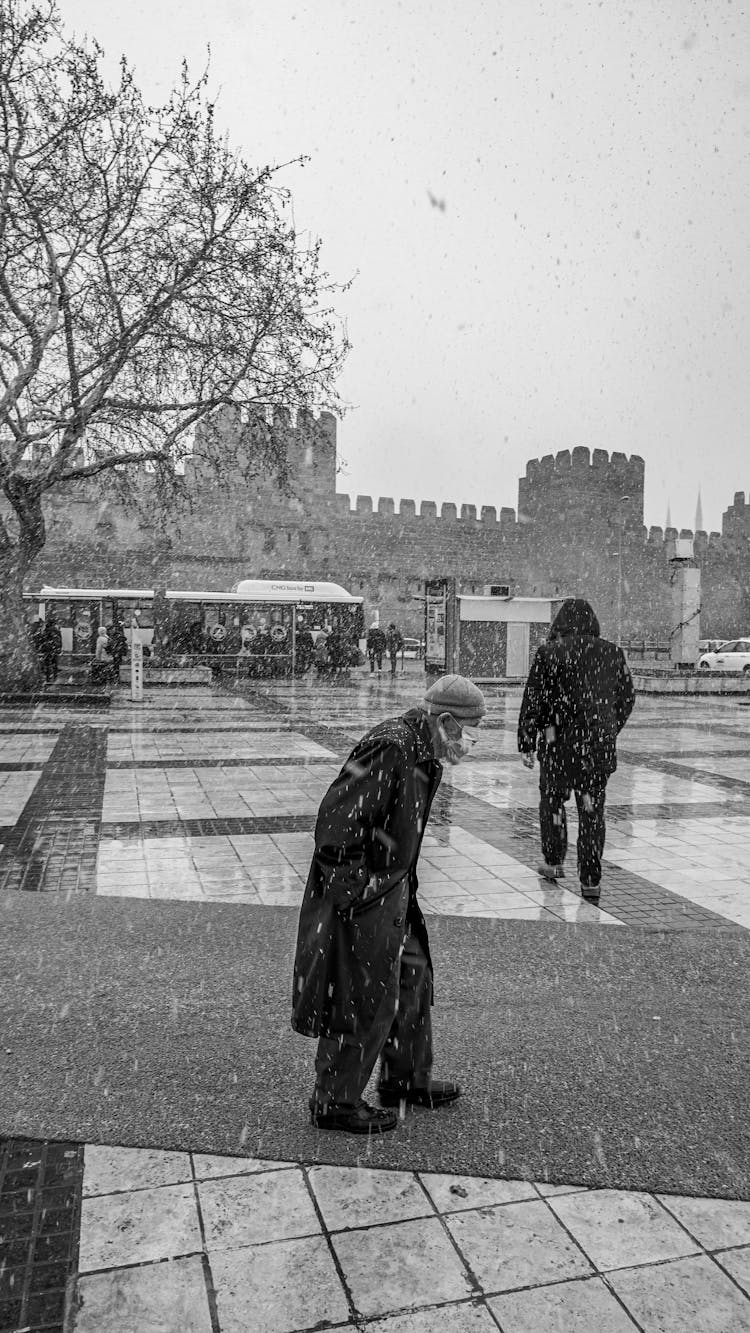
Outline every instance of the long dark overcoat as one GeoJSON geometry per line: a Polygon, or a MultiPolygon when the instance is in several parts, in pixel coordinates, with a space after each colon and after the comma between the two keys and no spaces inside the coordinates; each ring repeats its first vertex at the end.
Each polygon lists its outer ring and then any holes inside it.
{"type": "Polygon", "coordinates": [[[538,751],[540,765],[556,789],[590,790],[603,785],[617,766],[616,739],[632,710],[635,698],[632,680],[622,648],[599,636],[598,622],[591,612],[591,624],[579,610],[578,619],[552,623],[557,635],[537,650],[526,684],[518,724],[518,748],[523,753],[538,751]],[[568,629],[589,631],[568,633],[568,629]]]}
{"type": "Polygon", "coordinates": [[[425,712],[415,709],[379,724],[357,744],[321,803],[315,830],[315,847],[300,914],[294,973],[292,1027],[304,1035],[362,1038],[372,1024],[403,943],[406,926],[417,935],[429,959],[427,929],[417,901],[417,861],[432,801],[443,771],[435,758],[425,712]]]}

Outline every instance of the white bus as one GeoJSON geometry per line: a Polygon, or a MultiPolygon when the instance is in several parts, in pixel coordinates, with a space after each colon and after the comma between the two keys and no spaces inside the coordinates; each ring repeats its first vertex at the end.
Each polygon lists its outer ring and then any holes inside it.
{"type": "Polygon", "coordinates": [[[242,657],[250,674],[268,675],[297,674],[311,664],[310,647],[323,632],[349,647],[352,662],[364,634],[363,601],[336,583],[301,580],[265,580],[249,579],[239,581],[231,592],[219,592],[207,590],[45,587],[24,594],[29,618],[46,618],[52,608],[62,633],[62,652],[79,657],[93,653],[99,624],[109,627],[119,619],[129,643],[132,619],[136,616],[145,649],[165,660],[183,656],[220,667],[224,659],[242,657]]]}

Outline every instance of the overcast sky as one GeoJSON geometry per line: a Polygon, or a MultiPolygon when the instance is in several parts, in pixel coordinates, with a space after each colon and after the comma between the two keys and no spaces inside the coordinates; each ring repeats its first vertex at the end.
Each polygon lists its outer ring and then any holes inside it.
{"type": "Polygon", "coordinates": [[[716,529],[736,490],[750,488],[750,216],[750,13],[740,0],[413,0],[127,0],[60,0],[67,27],[96,36],[112,59],[125,52],[148,99],[165,96],[184,55],[197,75],[211,46],[211,87],[219,92],[218,119],[243,157],[255,165],[309,155],[307,166],[286,171],[298,230],[322,237],[324,265],[333,278],[353,285],[338,301],[353,347],[340,387],[351,409],[339,426],[340,490],[364,495],[517,506],[517,481],[528,459],[578,445],[642,454],[646,462],[646,524],[663,524],[668,502],[676,526],[692,527],[700,487],[705,528],[716,529]]]}

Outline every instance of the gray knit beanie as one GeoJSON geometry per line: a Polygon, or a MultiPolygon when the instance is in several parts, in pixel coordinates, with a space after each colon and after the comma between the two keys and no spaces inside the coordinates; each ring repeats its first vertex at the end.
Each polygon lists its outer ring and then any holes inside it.
{"type": "Polygon", "coordinates": [[[477,726],[486,712],[486,704],[483,694],[471,680],[458,674],[447,674],[437,679],[425,693],[424,700],[428,712],[433,715],[449,712],[461,726],[477,726]]]}

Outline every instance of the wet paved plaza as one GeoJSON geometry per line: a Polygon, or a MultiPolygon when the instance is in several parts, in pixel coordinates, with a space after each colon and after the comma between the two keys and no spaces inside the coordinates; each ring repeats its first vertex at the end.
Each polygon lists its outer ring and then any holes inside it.
{"type": "MultiPolygon", "coordinates": [[[[375,1169],[338,1166],[127,1147],[14,1138],[5,1124],[0,1149],[0,1330],[61,1330],[67,1301],[69,1333],[295,1333],[324,1327],[360,1329],[373,1333],[539,1333],[544,1330],[724,1333],[750,1329],[750,1202],[503,1179],[375,1169]]],[[[364,674],[344,683],[268,683],[237,696],[207,687],[150,689],[136,706],[122,687],[107,710],[71,713],[53,706],[0,711],[0,897],[24,891],[297,909],[301,900],[318,802],[351,744],[367,727],[419,699],[421,679],[415,670],[393,682],[364,674]]],[[[515,730],[520,694],[512,689],[489,697],[488,723],[470,761],[445,774],[420,860],[420,896],[426,915],[509,920],[611,932],[646,927],[695,932],[746,932],[750,927],[750,709],[734,700],[639,699],[619,746],[620,767],[609,784],[605,860],[600,909],[581,902],[571,853],[566,880],[551,888],[538,879],[537,772],[525,771],[516,753],[515,730]]]]}

